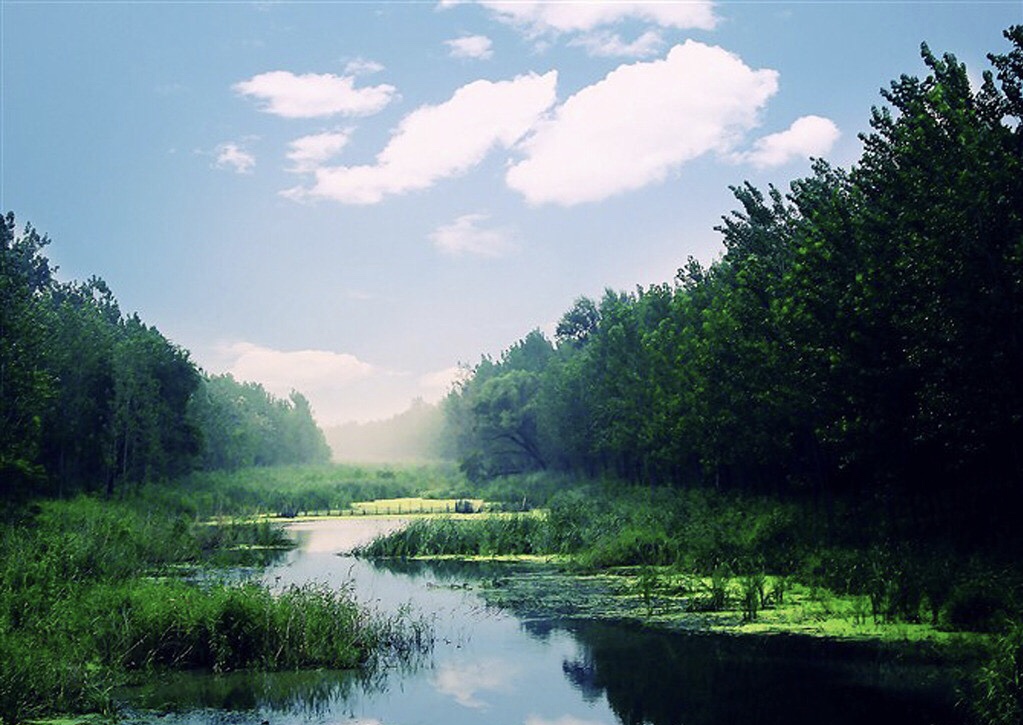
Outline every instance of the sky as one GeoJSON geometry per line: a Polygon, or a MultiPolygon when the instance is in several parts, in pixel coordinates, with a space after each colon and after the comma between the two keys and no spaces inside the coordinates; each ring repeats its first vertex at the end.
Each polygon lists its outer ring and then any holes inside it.
{"type": "Polygon", "coordinates": [[[979,84],[988,53],[1008,50],[1001,31],[1023,20],[1023,2],[388,2],[0,2],[0,206],[53,239],[47,251],[62,280],[102,277],[122,304],[186,350],[204,371],[262,383],[274,395],[303,391],[322,425],[387,418],[404,410],[414,398],[439,400],[463,366],[496,355],[537,327],[549,334],[576,298],[671,281],[690,255],[708,264],[723,252],[716,224],[738,206],[728,187],[744,183],[782,188],[809,172],[811,156],[848,168],[858,160],[872,106],[884,104],[879,91],[902,74],[923,75],[919,43],[956,55],[979,84]]]}

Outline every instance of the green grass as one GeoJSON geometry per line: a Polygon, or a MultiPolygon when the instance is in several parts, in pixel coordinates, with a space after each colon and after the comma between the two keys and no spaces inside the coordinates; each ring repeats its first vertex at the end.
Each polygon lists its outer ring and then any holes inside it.
{"type": "Polygon", "coordinates": [[[368,613],[348,590],[309,586],[274,594],[257,585],[220,583],[214,574],[201,577],[202,584],[181,575],[220,564],[259,563],[262,553],[287,544],[280,525],[265,521],[238,521],[216,525],[196,521],[192,512],[179,510],[158,497],[109,502],[84,497],[72,501],[44,501],[0,533],[0,720],[10,723],[67,712],[110,712],[112,690],[138,674],[169,668],[205,668],[218,671],[240,669],[348,668],[364,665],[390,653],[405,656],[429,646],[429,629],[412,617],[385,618],[368,613]]]}
{"type": "Polygon", "coordinates": [[[379,538],[356,550],[356,555],[370,557],[399,557],[448,556],[453,555],[493,557],[511,555],[529,555],[542,553],[548,544],[543,538],[548,530],[543,517],[530,514],[512,514],[497,516],[469,516],[462,518],[428,518],[416,519],[398,532],[379,538]]]}

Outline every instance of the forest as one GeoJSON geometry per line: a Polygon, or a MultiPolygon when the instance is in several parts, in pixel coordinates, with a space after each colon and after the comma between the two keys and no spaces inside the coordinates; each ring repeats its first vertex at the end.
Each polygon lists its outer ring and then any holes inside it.
{"type": "Polygon", "coordinates": [[[181,475],[193,470],[233,470],[243,466],[324,462],[331,456],[322,432],[314,422],[308,401],[297,390],[287,399],[277,399],[258,384],[238,381],[229,375],[205,375],[190,359],[189,354],[135,314],[124,315],[107,283],[95,276],[84,282],[61,282],[43,251],[51,241],[28,224],[20,229],[13,213],[8,213],[0,226],[0,401],[0,495],[6,504],[33,498],[102,491],[109,497],[122,488],[181,475]]]}
{"type": "Polygon", "coordinates": [[[553,342],[535,329],[496,359],[484,357],[445,402],[449,442],[467,475],[476,481],[510,473],[556,471],[642,484],[779,495],[821,501],[837,497],[855,501],[916,534],[939,533],[963,544],[1020,544],[1018,516],[1023,469],[1023,199],[1023,27],[1007,30],[1012,52],[989,56],[993,70],[973,89],[964,64],[921,48],[927,77],[902,76],[881,93],[886,105],[873,108],[860,162],[848,171],[816,159],[810,176],[793,181],[788,192],[745,184],[732,188],[739,207],[718,226],[726,251],[708,267],[690,258],[672,282],[623,292],[608,289],[599,300],[580,297],[560,319],[553,342]]]}

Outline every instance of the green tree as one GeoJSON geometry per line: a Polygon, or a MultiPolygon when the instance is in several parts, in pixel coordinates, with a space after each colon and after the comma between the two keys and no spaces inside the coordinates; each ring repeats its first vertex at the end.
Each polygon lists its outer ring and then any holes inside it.
{"type": "Polygon", "coordinates": [[[45,311],[43,297],[51,281],[52,271],[41,250],[50,242],[29,226],[19,235],[14,213],[8,213],[0,225],[0,482],[0,490],[6,500],[24,495],[40,484],[44,472],[38,461],[42,431],[42,415],[51,403],[54,381],[45,367],[45,311]]]}

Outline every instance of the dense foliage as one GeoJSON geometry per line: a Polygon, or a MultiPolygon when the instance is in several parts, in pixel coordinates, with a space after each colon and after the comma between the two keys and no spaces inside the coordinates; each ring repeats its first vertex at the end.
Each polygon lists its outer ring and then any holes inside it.
{"type": "Polygon", "coordinates": [[[447,419],[465,472],[478,479],[511,472],[554,470],[618,477],[641,483],[707,484],[730,490],[848,496],[889,506],[915,531],[934,529],[968,539],[1005,530],[976,523],[1013,517],[1023,471],[1019,444],[1023,437],[1023,27],[1007,30],[1012,52],[989,56],[994,70],[973,90],[965,68],[951,56],[937,57],[923,46],[927,78],[903,76],[882,93],[888,106],[874,109],[860,162],[848,172],[816,160],[811,176],[793,182],[788,193],[745,185],[733,189],[742,209],[723,219],[724,255],[708,268],[691,259],[672,282],[627,293],[609,291],[598,301],[582,298],[561,318],[554,343],[535,330],[496,360],[484,359],[446,402],[447,419]]]}
{"type": "Polygon", "coordinates": [[[228,376],[204,376],[183,350],[135,315],[123,315],[109,287],[101,279],[67,283],[58,281],[43,250],[50,241],[30,226],[19,229],[11,213],[0,224],[0,493],[6,501],[41,495],[100,489],[110,494],[123,485],[178,475],[196,467],[231,468],[248,465],[326,461],[330,455],[322,434],[313,421],[308,402],[297,392],[288,400],[277,400],[258,385],[238,383],[228,376]]]}

